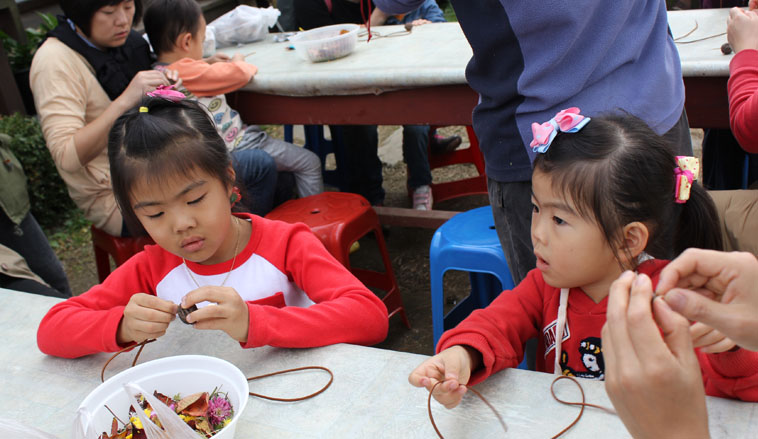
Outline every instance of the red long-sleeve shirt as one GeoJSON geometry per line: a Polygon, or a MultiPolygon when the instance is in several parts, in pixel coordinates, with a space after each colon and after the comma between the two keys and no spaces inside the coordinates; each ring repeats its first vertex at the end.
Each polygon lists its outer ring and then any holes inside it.
{"type": "MultiPolygon", "coordinates": [[[[444,333],[438,344],[437,351],[456,345],[468,345],[482,354],[482,367],[472,373],[470,384],[476,384],[497,371],[518,365],[523,357],[524,344],[529,338],[539,337],[536,364],[536,370],[552,373],[555,359],[555,330],[561,290],[546,284],[539,269],[533,269],[519,285],[512,290],[503,292],[486,308],[475,311],[455,328],[444,333]]],[[[561,363],[563,373],[586,378],[604,379],[604,364],[602,355],[601,332],[606,319],[607,297],[597,304],[579,288],[571,288],[569,295],[565,329],[561,347],[564,359],[561,363]]],[[[740,399],[747,401],[758,401],[758,353],[741,349],[731,352],[706,354],[696,350],[700,364],[707,395],[740,399]]],[[[637,272],[647,274],[656,285],[660,272],[668,261],[651,260],[640,265],[637,272]]]]}
{"type": "MultiPolygon", "coordinates": [[[[239,255],[225,285],[234,288],[247,303],[249,311],[249,336],[245,348],[267,345],[282,347],[314,347],[344,342],[369,345],[382,341],[387,335],[388,321],[386,306],[327,251],[315,235],[303,224],[289,224],[240,213],[253,224],[251,238],[239,255]]],[[[202,265],[187,261],[186,267],[180,258],[155,245],[147,247],[118,268],[101,284],[81,295],[54,305],[41,322],[37,334],[38,346],[43,353],[62,357],[73,358],[98,352],[112,352],[123,348],[116,341],[117,328],[130,297],[137,292],[152,294],[178,304],[186,293],[197,288],[193,276],[200,285],[220,285],[227,274],[230,261],[212,265],[202,265]]]]}
{"type": "Polygon", "coordinates": [[[746,49],[737,53],[730,62],[730,77],[728,81],[729,113],[731,130],[742,148],[746,151],[752,153],[758,153],[758,105],[758,50],[746,49]]]}

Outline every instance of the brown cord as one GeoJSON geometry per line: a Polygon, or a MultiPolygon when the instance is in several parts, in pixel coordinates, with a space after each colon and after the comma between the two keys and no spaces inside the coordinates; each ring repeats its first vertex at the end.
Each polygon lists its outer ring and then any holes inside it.
{"type": "Polygon", "coordinates": [[[555,439],[561,436],[574,426],[582,417],[585,407],[588,406],[602,410],[612,414],[617,414],[614,410],[601,406],[585,402],[585,395],[582,387],[578,380],[571,376],[562,375],[555,378],[551,384],[550,389],[552,395],[555,400],[563,404],[581,406],[580,412],[572,423],[551,438],[555,439]],[[568,379],[575,383],[579,389],[581,394],[581,402],[571,402],[562,400],[555,395],[554,388],[555,383],[563,379],[568,379]]]}
{"type": "MultiPolygon", "coordinates": [[[[469,386],[468,391],[472,392],[484,402],[492,411],[496,416],[498,420],[503,428],[506,433],[508,431],[507,426],[505,422],[501,416],[491,403],[479,392],[469,386]]],[[[431,408],[431,400],[433,392],[436,387],[445,381],[439,381],[433,385],[429,392],[427,404],[429,418],[434,429],[440,439],[444,439],[443,435],[438,428],[434,420],[431,408]]]]}
{"type": "Polygon", "coordinates": [[[330,376],[328,383],[321,389],[311,394],[302,397],[294,398],[280,398],[268,396],[252,392],[249,393],[250,395],[269,400],[284,402],[292,402],[304,400],[314,397],[325,391],[333,383],[334,376],[331,370],[325,367],[319,366],[306,366],[304,367],[294,368],[275,372],[248,378],[246,379],[249,381],[260,379],[273,376],[297,371],[308,370],[322,370],[327,372],[330,376]]]}
{"type": "Polygon", "coordinates": [[[106,369],[110,362],[123,352],[133,349],[139,346],[139,349],[133,360],[131,367],[135,366],[143,349],[146,344],[156,341],[156,339],[149,339],[141,342],[136,345],[126,347],[113,354],[106,362],[103,366],[101,372],[101,382],[104,382],[104,374],[106,369]]]}
{"type": "MultiPolygon", "coordinates": [[[[248,382],[254,380],[287,373],[305,370],[325,370],[330,376],[328,383],[321,389],[311,394],[302,397],[294,398],[282,398],[272,397],[252,392],[249,392],[250,395],[269,400],[284,402],[292,402],[304,400],[317,396],[331,386],[333,382],[334,376],[331,370],[325,367],[319,366],[307,366],[297,368],[289,369],[252,377],[247,378],[248,382]]],[[[113,354],[105,363],[101,371],[101,382],[104,382],[104,374],[106,369],[110,362],[123,352],[133,349],[139,346],[139,349],[133,360],[131,367],[135,366],[143,349],[146,344],[156,341],[156,339],[149,339],[135,345],[126,347],[113,354]]]]}

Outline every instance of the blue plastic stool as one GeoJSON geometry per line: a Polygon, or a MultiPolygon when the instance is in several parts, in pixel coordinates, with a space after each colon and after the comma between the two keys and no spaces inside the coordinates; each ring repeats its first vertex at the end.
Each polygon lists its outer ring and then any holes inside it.
{"type": "MultiPolygon", "coordinates": [[[[485,206],[457,214],[438,228],[432,239],[430,247],[430,269],[434,346],[436,346],[443,332],[454,327],[474,310],[486,307],[504,290],[512,289],[514,285],[507,262],[495,229],[491,206],[485,206]],[[444,274],[450,269],[469,272],[471,287],[471,293],[444,316],[444,274]]],[[[519,368],[526,368],[525,358],[519,368]]]]}
{"type": "MultiPolygon", "coordinates": [[[[337,188],[341,191],[347,191],[348,187],[346,172],[347,167],[346,160],[346,151],[342,137],[342,128],[335,126],[330,126],[331,140],[325,139],[323,125],[304,125],[305,147],[315,153],[319,158],[321,162],[323,179],[324,183],[337,188]],[[336,164],[336,169],[332,170],[326,170],[325,164],[326,158],[329,153],[334,153],[336,164]]],[[[284,125],[284,140],[288,142],[292,143],[293,139],[293,125],[284,125]]]]}

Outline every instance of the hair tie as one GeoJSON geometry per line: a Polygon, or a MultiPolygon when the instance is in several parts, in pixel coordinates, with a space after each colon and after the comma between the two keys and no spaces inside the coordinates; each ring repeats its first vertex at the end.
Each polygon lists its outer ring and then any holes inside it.
{"type": "Polygon", "coordinates": [[[139,108],[139,112],[142,113],[148,113],[148,107],[144,106],[140,106],[139,108]]]}
{"type": "Polygon", "coordinates": [[[700,166],[698,158],[689,156],[676,156],[676,160],[677,166],[674,170],[675,176],[675,201],[680,204],[684,203],[690,198],[691,188],[693,183],[697,178],[700,166]]]}
{"type": "Polygon", "coordinates": [[[153,91],[145,93],[146,95],[151,97],[162,98],[174,102],[180,101],[184,99],[185,95],[181,92],[174,90],[174,84],[168,86],[164,85],[160,85],[153,91]]]}
{"type": "Polygon", "coordinates": [[[558,112],[553,118],[541,124],[532,123],[533,140],[529,143],[535,153],[545,153],[554,139],[558,132],[574,133],[583,128],[591,119],[578,113],[579,107],[571,107],[558,112]]]}

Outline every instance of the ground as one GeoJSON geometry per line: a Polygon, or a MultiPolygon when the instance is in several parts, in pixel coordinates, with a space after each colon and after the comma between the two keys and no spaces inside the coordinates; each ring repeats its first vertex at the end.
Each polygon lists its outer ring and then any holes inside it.
{"type": "MultiPolygon", "coordinates": [[[[433,353],[432,328],[429,269],[429,247],[434,230],[414,228],[388,227],[385,236],[392,265],[412,328],[406,330],[398,317],[391,318],[388,338],[377,346],[382,348],[429,355],[433,353]]],[[[57,254],[63,263],[74,293],[79,295],[97,282],[97,278],[92,248],[89,239],[89,225],[80,220],[78,225],[69,227],[65,236],[58,234],[51,237],[57,254]]],[[[400,127],[390,127],[380,127],[380,147],[379,154],[385,164],[383,168],[384,186],[386,193],[385,205],[393,207],[410,207],[405,185],[406,171],[398,141],[398,131],[400,127]]],[[[468,294],[468,278],[463,272],[448,272],[445,277],[446,306],[450,306],[468,294]]],[[[373,269],[381,267],[374,241],[364,237],[360,242],[360,249],[351,255],[351,265],[373,269]]],[[[488,204],[487,195],[477,195],[434,204],[437,210],[463,211],[488,204]]],[[[433,178],[435,182],[447,181],[476,175],[473,165],[456,165],[448,168],[433,170],[433,178]]],[[[702,130],[692,130],[693,144],[696,156],[700,155],[702,130]]],[[[441,130],[444,135],[460,134],[466,139],[463,127],[448,127],[441,130]]],[[[281,136],[281,127],[269,127],[270,134],[281,136]]],[[[297,132],[294,141],[298,142],[297,132]]]]}

